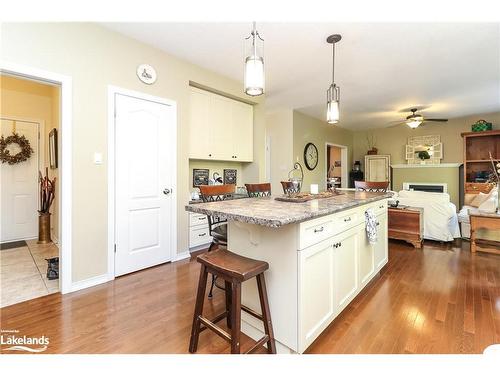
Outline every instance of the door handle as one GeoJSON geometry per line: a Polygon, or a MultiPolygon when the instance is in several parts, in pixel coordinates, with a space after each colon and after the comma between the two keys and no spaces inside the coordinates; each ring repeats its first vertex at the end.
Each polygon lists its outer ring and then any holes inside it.
{"type": "Polygon", "coordinates": [[[166,187],[163,191],[163,194],[168,195],[172,192],[171,189],[167,188],[166,187]]]}

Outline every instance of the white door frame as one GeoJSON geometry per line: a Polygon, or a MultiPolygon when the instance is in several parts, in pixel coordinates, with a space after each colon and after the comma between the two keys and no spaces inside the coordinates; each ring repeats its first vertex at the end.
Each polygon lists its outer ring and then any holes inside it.
{"type": "Polygon", "coordinates": [[[61,89],[60,102],[60,125],[61,141],[60,164],[59,168],[60,176],[58,188],[60,192],[59,219],[60,223],[60,278],[61,294],[72,292],[72,77],[7,61],[0,61],[0,72],[27,79],[35,80],[51,84],[55,84],[59,85],[61,89]]]}
{"type": "Polygon", "coordinates": [[[333,146],[341,148],[342,175],[341,176],[341,188],[348,188],[348,170],[347,166],[348,158],[347,150],[348,152],[348,146],[326,142],[325,143],[325,172],[324,170],[325,186],[326,186],[328,167],[327,163],[328,159],[328,146],[333,146]]]}
{"type": "MultiPolygon", "coordinates": [[[[43,169],[45,165],[45,121],[31,118],[15,116],[11,116],[7,114],[0,113],[0,119],[2,120],[28,123],[38,125],[38,170],[43,172],[43,169]]],[[[35,237],[27,237],[18,239],[19,240],[27,240],[37,238],[35,237]]],[[[38,176],[34,182],[37,186],[38,191],[38,176]]],[[[37,206],[39,210],[39,199],[37,199],[37,206]]],[[[0,243],[2,241],[0,235],[0,243]]],[[[57,234],[58,239],[60,234],[57,234]]]]}
{"type": "Polygon", "coordinates": [[[107,148],[108,161],[107,165],[108,171],[108,266],[107,268],[108,280],[113,280],[115,277],[115,239],[116,235],[115,230],[115,95],[119,94],[136,98],[155,102],[167,105],[172,107],[174,112],[173,116],[174,124],[172,136],[175,140],[172,152],[175,156],[172,169],[173,179],[171,196],[173,201],[172,208],[172,234],[170,247],[171,251],[170,257],[171,261],[175,261],[177,248],[177,105],[175,101],[131,90],[118,87],[112,85],[108,85],[108,150],[107,148]]]}

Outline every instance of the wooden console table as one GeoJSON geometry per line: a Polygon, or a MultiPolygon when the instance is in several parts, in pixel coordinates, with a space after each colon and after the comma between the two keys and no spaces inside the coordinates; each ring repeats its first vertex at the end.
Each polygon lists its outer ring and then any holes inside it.
{"type": "Polygon", "coordinates": [[[481,251],[496,254],[500,254],[500,215],[495,213],[486,213],[482,212],[477,209],[469,209],[469,213],[471,230],[471,252],[481,251]]]}
{"type": "Polygon", "coordinates": [[[423,216],[424,210],[423,208],[404,206],[400,206],[395,208],[389,207],[388,210],[388,238],[403,240],[412,244],[416,248],[421,248],[423,239],[423,216]]]}

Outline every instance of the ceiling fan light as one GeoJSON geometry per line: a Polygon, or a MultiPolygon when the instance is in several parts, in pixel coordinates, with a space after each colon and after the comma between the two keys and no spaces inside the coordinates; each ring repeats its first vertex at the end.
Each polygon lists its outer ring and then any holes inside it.
{"type": "Polygon", "coordinates": [[[416,119],[410,119],[406,121],[406,123],[410,128],[414,129],[418,127],[422,122],[422,120],[416,119]]]}

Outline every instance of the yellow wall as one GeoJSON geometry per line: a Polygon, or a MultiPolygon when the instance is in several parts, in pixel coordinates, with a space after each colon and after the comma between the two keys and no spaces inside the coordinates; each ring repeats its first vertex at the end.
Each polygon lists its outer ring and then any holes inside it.
{"type": "Polygon", "coordinates": [[[288,173],[293,167],[293,110],[289,109],[280,109],[266,115],[266,134],[270,139],[270,168],[271,176],[270,181],[264,181],[271,183],[272,189],[272,193],[277,195],[282,194],[282,187],[280,182],[288,180],[288,173]]]}
{"type": "Polygon", "coordinates": [[[299,161],[303,167],[304,171],[303,191],[309,191],[311,184],[319,184],[320,191],[326,189],[326,143],[332,143],[348,147],[348,159],[346,165],[350,166],[352,161],[353,139],[353,134],[351,131],[334,126],[315,118],[308,116],[297,111],[293,111],[293,161],[299,161]],[[313,171],[309,171],[305,166],[303,155],[305,145],[310,142],[314,143],[318,149],[319,157],[318,165],[313,171]]]}
{"type": "MultiPolygon", "coordinates": [[[[177,208],[178,238],[177,253],[188,251],[188,216],[183,207],[188,202],[191,183],[188,150],[189,80],[245,99],[241,83],[176,58],[162,51],[94,24],[80,23],[3,23],[1,36],[2,58],[8,61],[57,73],[71,76],[73,84],[73,140],[72,144],[73,164],[73,210],[72,277],[74,282],[105,274],[107,270],[107,125],[107,87],[113,85],[176,101],[178,110],[177,155],[177,171],[178,197],[177,208]],[[142,63],[148,63],[156,68],[158,79],[154,85],[143,85],[136,76],[136,67],[142,63]],[[95,151],[103,153],[103,165],[93,164],[93,155],[95,151]],[[90,205],[87,197],[92,197],[90,205]]],[[[254,162],[242,167],[242,173],[250,180],[258,180],[264,177],[264,142],[265,138],[264,97],[253,98],[257,103],[254,108],[254,162]]]]}
{"type": "MultiPolygon", "coordinates": [[[[336,146],[331,146],[329,147],[330,153],[330,165],[326,167],[330,168],[330,166],[334,165],[336,160],[337,161],[341,161],[341,148],[336,146]]],[[[342,168],[346,168],[348,166],[344,165],[341,165],[341,167],[334,167],[334,168],[331,174],[332,177],[342,177],[342,168]]]]}
{"type": "Polygon", "coordinates": [[[369,131],[359,131],[354,133],[354,160],[360,160],[363,165],[364,157],[368,149],[366,141],[367,135],[373,135],[376,140],[376,145],[379,154],[391,154],[391,164],[406,164],[404,152],[408,137],[412,136],[433,135],[440,135],[443,146],[443,156],[442,163],[463,163],[463,140],[460,133],[471,131],[471,125],[481,118],[493,123],[494,129],[500,129],[500,112],[486,114],[481,114],[459,118],[451,119],[446,123],[428,123],[416,129],[412,129],[404,124],[391,128],[377,129],[369,131]]]}
{"type": "MultiPolygon", "coordinates": [[[[3,116],[43,122],[44,130],[41,147],[44,163],[42,172],[45,176],[45,167],[49,167],[49,132],[54,128],[59,129],[59,87],[43,84],[28,80],[15,78],[10,76],[0,75],[0,87],[1,91],[0,114],[3,116]]],[[[56,188],[56,194],[51,209],[52,216],[51,221],[51,229],[53,240],[57,241],[59,237],[59,192],[56,188]]],[[[59,169],[49,169],[49,178],[59,180],[59,169]]]]}

